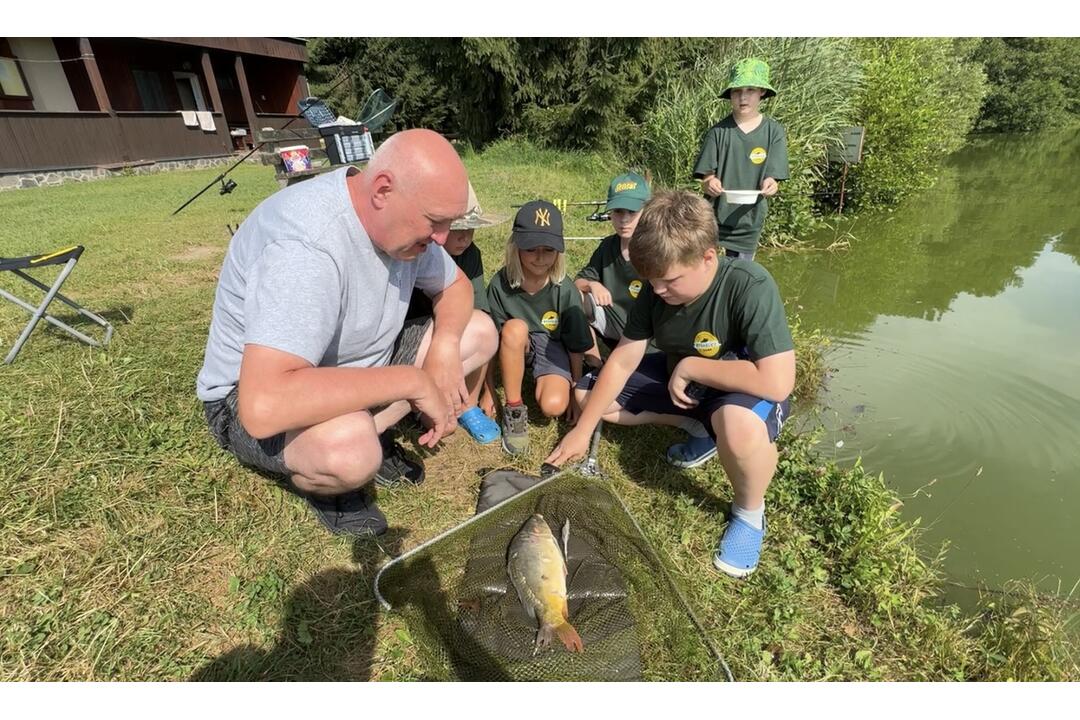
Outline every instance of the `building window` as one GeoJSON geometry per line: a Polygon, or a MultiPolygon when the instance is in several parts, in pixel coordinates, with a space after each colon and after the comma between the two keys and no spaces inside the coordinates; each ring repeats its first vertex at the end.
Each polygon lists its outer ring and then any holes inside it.
{"type": "Polygon", "coordinates": [[[169,109],[161,77],[157,71],[132,69],[138,94],[144,111],[165,111],[169,109]]]}
{"type": "Polygon", "coordinates": [[[31,96],[24,77],[18,63],[14,58],[0,57],[0,97],[26,99],[30,100],[31,96]]]}

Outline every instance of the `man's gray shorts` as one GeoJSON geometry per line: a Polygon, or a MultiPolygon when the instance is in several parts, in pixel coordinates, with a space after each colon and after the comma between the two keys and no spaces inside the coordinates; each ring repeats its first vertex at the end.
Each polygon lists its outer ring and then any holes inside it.
{"type": "Polygon", "coordinates": [[[526,358],[526,364],[531,366],[534,380],[546,375],[558,375],[573,384],[572,375],[570,371],[570,362],[569,353],[561,342],[552,339],[549,333],[540,331],[529,332],[530,348],[526,358]]]}
{"type": "MultiPolygon", "coordinates": [[[[205,416],[211,433],[220,446],[231,453],[243,464],[271,474],[287,477],[291,474],[283,459],[285,432],[261,440],[251,437],[239,422],[237,407],[237,390],[235,386],[224,399],[204,403],[205,416]]],[[[395,346],[390,365],[411,365],[415,363],[422,339],[431,321],[430,316],[407,321],[395,341],[395,346]]]]}

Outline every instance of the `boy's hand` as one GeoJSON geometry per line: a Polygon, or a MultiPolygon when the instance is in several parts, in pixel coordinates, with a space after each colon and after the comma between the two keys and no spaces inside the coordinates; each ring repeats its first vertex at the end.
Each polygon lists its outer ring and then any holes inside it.
{"type": "Polygon", "coordinates": [[[713,197],[719,196],[723,191],[723,187],[719,178],[714,175],[706,178],[702,179],[701,183],[704,194],[713,197]]]}
{"type": "Polygon", "coordinates": [[[769,197],[775,196],[778,191],[778,184],[776,180],[770,177],[766,177],[763,182],[761,188],[762,195],[769,197]]]}
{"type": "Polygon", "coordinates": [[[585,432],[583,426],[575,426],[563,439],[546,459],[545,462],[561,467],[564,463],[586,457],[589,447],[591,432],[585,432]]]}
{"type": "Polygon", "coordinates": [[[601,283],[594,281],[589,281],[591,295],[592,294],[595,305],[600,306],[610,306],[612,303],[612,298],[608,289],[601,283]]]}
{"type": "Polygon", "coordinates": [[[678,407],[682,409],[691,409],[698,405],[698,401],[686,394],[687,387],[693,379],[687,375],[686,360],[693,358],[685,358],[677,364],[669,380],[668,389],[673,402],[678,407]]]}

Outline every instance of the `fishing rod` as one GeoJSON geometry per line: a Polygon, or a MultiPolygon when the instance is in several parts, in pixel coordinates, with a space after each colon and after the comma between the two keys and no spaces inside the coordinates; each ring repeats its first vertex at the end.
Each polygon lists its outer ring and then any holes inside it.
{"type": "MultiPolygon", "coordinates": [[[[226,170],[213,179],[210,183],[190,198],[182,205],[171,213],[173,217],[220,181],[219,195],[231,193],[236,187],[236,182],[231,179],[226,180],[226,176],[233,170],[263,147],[270,140],[266,140],[253,147],[250,151],[234,163],[226,170]]],[[[315,103],[310,103],[305,106],[302,101],[300,113],[292,117],[280,130],[286,130],[295,120],[304,118],[304,113],[315,103]]],[[[347,79],[351,79],[351,74],[347,68],[342,68],[343,76],[323,94],[327,95],[331,93],[347,79]]]]}

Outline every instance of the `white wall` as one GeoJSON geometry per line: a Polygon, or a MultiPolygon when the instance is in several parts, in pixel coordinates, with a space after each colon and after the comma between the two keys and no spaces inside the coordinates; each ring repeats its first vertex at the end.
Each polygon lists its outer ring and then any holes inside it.
{"type": "Polygon", "coordinates": [[[67,112],[76,112],[78,108],[51,38],[19,38],[9,37],[8,41],[15,56],[21,60],[38,60],[50,62],[20,62],[33,98],[34,109],[40,111],[67,112]]]}

